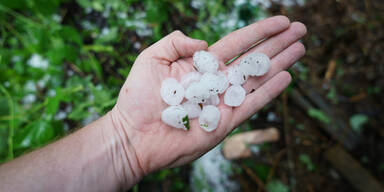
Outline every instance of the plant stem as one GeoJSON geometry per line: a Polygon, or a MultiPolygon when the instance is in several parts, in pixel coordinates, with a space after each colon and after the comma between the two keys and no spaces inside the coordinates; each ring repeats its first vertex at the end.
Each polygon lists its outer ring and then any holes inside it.
{"type": "Polygon", "coordinates": [[[11,117],[9,120],[9,128],[8,141],[7,139],[8,145],[8,153],[7,160],[11,160],[14,158],[13,145],[13,140],[15,124],[14,111],[14,103],[8,91],[0,84],[0,89],[3,93],[7,99],[9,108],[9,112],[11,117]]]}

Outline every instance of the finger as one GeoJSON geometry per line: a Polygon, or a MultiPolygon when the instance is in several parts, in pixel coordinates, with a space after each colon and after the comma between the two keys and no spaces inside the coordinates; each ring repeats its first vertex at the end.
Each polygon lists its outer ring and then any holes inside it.
{"type": "Polygon", "coordinates": [[[260,77],[250,77],[247,81],[243,86],[247,93],[249,93],[253,90],[255,90],[271,78],[280,72],[287,69],[303,56],[304,56],[305,52],[305,48],[303,44],[299,42],[296,42],[287,48],[276,56],[271,60],[271,67],[269,71],[264,75],[260,77]]]}
{"type": "MultiPolygon", "coordinates": [[[[232,127],[235,127],[248,118],[263,107],[269,102],[276,97],[288,86],[291,81],[291,77],[289,73],[284,70],[273,77],[260,87],[254,92],[246,96],[246,98],[242,104],[238,107],[234,109],[234,116],[231,128],[232,127]]],[[[231,131],[233,130],[228,130],[231,131]]]]}
{"type": "Polygon", "coordinates": [[[225,63],[250,47],[254,44],[265,38],[267,38],[284,30],[288,28],[290,24],[289,19],[284,16],[275,16],[255,23],[247,26],[241,29],[235,31],[227,35],[211,46],[209,47],[209,51],[215,54],[219,59],[225,63]]]}
{"type": "MultiPolygon", "coordinates": [[[[300,39],[305,35],[307,31],[305,25],[299,22],[293,22],[287,30],[274,36],[267,40],[263,42],[259,45],[249,50],[247,53],[258,52],[264,53],[265,54],[271,58],[275,56],[288,47],[300,39]]],[[[235,61],[239,61],[242,58],[248,54],[244,54],[239,58],[235,61]]]]}
{"type": "Polygon", "coordinates": [[[174,61],[182,57],[189,57],[193,55],[193,53],[199,50],[204,50],[208,48],[208,43],[202,40],[193,39],[185,35],[180,31],[175,31],[170,34],[166,36],[156,43],[148,48],[148,49],[144,51],[152,56],[168,65],[174,61]]]}

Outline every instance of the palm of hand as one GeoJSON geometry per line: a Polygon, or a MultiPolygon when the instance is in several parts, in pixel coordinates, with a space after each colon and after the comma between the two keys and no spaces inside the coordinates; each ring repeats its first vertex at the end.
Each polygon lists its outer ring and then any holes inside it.
{"type": "Polygon", "coordinates": [[[173,77],[180,80],[182,76],[194,70],[191,57],[194,52],[208,47],[205,42],[193,40],[184,36],[179,32],[173,33],[146,50],[139,56],[132,68],[129,76],[121,90],[117,103],[114,109],[130,143],[133,147],[140,165],[145,173],[164,167],[170,167],[180,165],[190,161],[198,157],[220,142],[233,128],[251,115],[280,93],[290,82],[290,74],[281,71],[288,67],[305,53],[302,45],[296,41],[305,34],[302,24],[294,23],[290,25],[288,20],[284,17],[273,17],[242,29],[227,36],[207,49],[221,60],[220,70],[225,70],[226,66],[222,64],[261,39],[274,35],[276,35],[250,50],[262,52],[272,57],[272,68],[264,77],[249,79],[244,86],[248,93],[253,89],[257,89],[254,93],[248,94],[246,99],[240,107],[235,108],[224,105],[222,94],[220,98],[220,103],[218,107],[221,113],[221,117],[219,125],[215,131],[208,133],[201,129],[197,119],[190,120],[190,130],[186,131],[168,126],[161,121],[161,113],[168,105],[161,100],[160,89],[162,80],[168,77],[173,77]],[[271,28],[269,33],[261,32],[255,34],[253,25],[267,25],[271,28]],[[240,41],[239,45],[232,42],[234,38],[240,41]],[[282,45],[276,46],[277,42],[284,41],[282,45]],[[247,37],[252,39],[239,40],[247,37]],[[295,35],[289,35],[292,31],[295,35]]]}
{"type": "MultiPolygon", "coordinates": [[[[225,105],[221,102],[219,106],[221,113],[220,127],[215,131],[211,133],[207,133],[200,128],[197,119],[190,120],[190,131],[185,131],[168,126],[161,121],[161,113],[168,105],[162,101],[160,94],[160,89],[162,80],[168,77],[174,77],[179,80],[185,74],[194,70],[192,66],[192,58],[179,59],[170,65],[159,64],[162,62],[153,58],[143,63],[135,63],[135,67],[132,70],[131,74],[123,88],[119,100],[118,108],[125,114],[135,122],[130,134],[134,137],[143,138],[149,142],[145,144],[141,143],[136,147],[136,152],[138,156],[149,156],[143,159],[156,159],[155,164],[149,167],[173,166],[193,159],[199,156],[205,151],[217,144],[224,137],[232,116],[233,111],[232,108],[225,105]],[[143,148],[153,146],[157,147],[154,151],[143,148]],[[126,112],[124,109],[130,109],[126,112]],[[145,150],[146,152],[141,154],[145,150]]],[[[133,137],[131,141],[136,140],[133,137]]]]}

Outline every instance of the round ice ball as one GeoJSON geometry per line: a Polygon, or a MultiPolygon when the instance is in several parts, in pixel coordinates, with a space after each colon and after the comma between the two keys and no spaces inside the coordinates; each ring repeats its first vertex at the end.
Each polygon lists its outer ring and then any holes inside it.
{"type": "Polygon", "coordinates": [[[229,85],[228,80],[226,76],[223,72],[218,72],[214,73],[206,72],[208,73],[204,73],[201,78],[200,83],[203,83],[208,89],[211,95],[219,94],[224,92],[228,86],[229,85]]]}
{"type": "Polygon", "coordinates": [[[270,60],[268,56],[264,54],[255,52],[249,54],[242,59],[241,60],[239,65],[241,69],[246,75],[257,76],[261,76],[268,72],[268,71],[270,68],[270,60]]]}
{"type": "Polygon", "coordinates": [[[248,79],[248,75],[244,73],[244,71],[238,66],[240,65],[235,65],[230,67],[229,67],[227,71],[228,77],[229,82],[233,85],[241,85],[248,79]]]}
{"type": "Polygon", "coordinates": [[[188,112],[182,106],[178,105],[174,106],[170,106],[163,111],[161,116],[161,120],[166,124],[172,127],[176,128],[180,128],[185,130],[189,129],[189,121],[188,112]]]}
{"type": "Polygon", "coordinates": [[[246,94],[246,92],[242,86],[238,85],[235,85],[231,86],[227,89],[225,94],[224,97],[224,103],[229,106],[235,106],[233,107],[239,106],[241,105],[245,98],[246,94]]]}
{"type": "Polygon", "coordinates": [[[199,104],[194,103],[188,100],[189,101],[187,101],[182,104],[183,108],[187,111],[188,115],[189,118],[192,119],[197,118],[200,114],[202,110],[199,104]]]}
{"type": "Polygon", "coordinates": [[[179,105],[182,101],[184,97],[185,93],[184,87],[175,79],[173,78],[167,78],[162,82],[161,91],[161,96],[164,102],[165,102],[169,105],[179,105]]]}
{"type": "Polygon", "coordinates": [[[189,73],[188,73],[184,75],[181,79],[181,83],[185,89],[188,88],[191,83],[195,82],[199,82],[202,76],[199,72],[194,71],[189,73]]]}
{"type": "Polygon", "coordinates": [[[210,96],[210,93],[207,87],[203,84],[199,82],[194,82],[190,84],[185,93],[185,97],[190,101],[197,104],[200,103],[205,103],[210,96]]]}
{"type": "Polygon", "coordinates": [[[201,73],[204,73],[209,72],[213,73],[217,71],[219,66],[219,63],[216,57],[210,53],[206,51],[202,50],[203,51],[198,51],[194,53],[193,58],[193,64],[196,69],[201,73]]]}
{"type": "Polygon", "coordinates": [[[199,117],[199,121],[200,127],[204,130],[208,132],[210,132],[216,129],[218,126],[220,118],[220,113],[219,109],[215,106],[211,105],[208,105],[204,106],[202,111],[199,117]]]}

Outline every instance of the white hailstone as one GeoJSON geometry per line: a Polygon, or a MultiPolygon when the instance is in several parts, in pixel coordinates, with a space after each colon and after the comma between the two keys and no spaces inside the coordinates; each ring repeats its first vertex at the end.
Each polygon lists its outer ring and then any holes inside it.
{"type": "Polygon", "coordinates": [[[188,88],[191,83],[195,82],[199,82],[202,76],[199,72],[194,71],[192,72],[191,72],[185,75],[181,78],[181,84],[185,87],[183,88],[188,88]]]}
{"type": "Polygon", "coordinates": [[[219,92],[220,94],[224,93],[226,89],[227,89],[229,85],[229,81],[226,75],[224,75],[226,74],[220,71],[219,71],[215,74],[218,76],[219,82],[219,92]]]}
{"type": "Polygon", "coordinates": [[[229,106],[240,106],[243,102],[245,98],[246,94],[246,92],[242,86],[238,85],[233,85],[228,88],[224,96],[224,103],[229,106]]]}
{"type": "Polygon", "coordinates": [[[220,102],[219,96],[216,94],[211,96],[210,96],[205,104],[206,105],[215,105],[215,106],[219,104],[220,102]]]}
{"type": "Polygon", "coordinates": [[[226,76],[223,72],[211,73],[207,72],[206,74],[205,72],[201,78],[200,83],[201,83],[205,84],[208,88],[211,95],[219,94],[224,92],[228,86],[228,80],[226,76]]]}
{"type": "Polygon", "coordinates": [[[161,88],[161,96],[164,102],[165,102],[170,105],[179,105],[182,101],[184,97],[185,93],[185,89],[184,88],[176,79],[172,78],[168,78],[164,80],[163,80],[161,88]]]}
{"type": "Polygon", "coordinates": [[[229,67],[227,71],[228,75],[228,79],[231,84],[234,85],[241,85],[248,79],[248,75],[245,74],[243,70],[242,71],[238,64],[233,66],[229,67]]]}
{"type": "Polygon", "coordinates": [[[220,117],[220,113],[219,109],[215,106],[211,105],[207,105],[205,106],[204,106],[202,111],[199,117],[199,123],[201,128],[208,132],[210,132],[216,129],[219,123],[220,117]]]}
{"type": "Polygon", "coordinates": [[[241,69],[245,74],[253,76],[261,76],[268,72],[268,71],[270,67],[270,60],[268,56],[264,54],[254,52],[256,53],[252,53],[246,56],[241,60],[239,65],[241,69]]]}
{"type": "Polygon", "coordinates": [[[200,103],[205,103],[210,96],[209,90],[208,90],[207,86],[202,83],[198,82],[194,82],[190,84],[190,86],[186,89],[185,96],[189,101],[190,101],[197,104],[200,103]]]}
{"type": "Polygon", "coordinates": [[[210,72],[213,73],[217,72],[219,65],[219,63],[216,57],[210,53],[202,50],[202,51],[195,52],[193,56],[194,65],[199,72],[202,73],[210,72]]]}
{"type": "Polygon", "coordinates": [[[161,117],[162,121],[166,124],[175,128],[180,128],[186,130],[190,129],[189,128],[189,122],[188,113],[182,106],[178,105],[174,106],[170,106],[163,111],[161,117]]]}
{"type": "Polygon", "coordinates": [[[49,65],[49,61],[38,54],[33,54],[27,62],[28,65],[35,68],[46,69],[47,69],[49,65]]]}
{"type": "Polygon", "coordinates": [[[201,111],[201,108],[199,104],[194,103],[190,101],[187,101],[182,104],[183,108],[187,111],[188,115],[189,118],[192,119],[196,118],[200,115],[201,111]]]}

